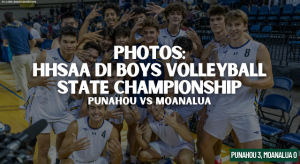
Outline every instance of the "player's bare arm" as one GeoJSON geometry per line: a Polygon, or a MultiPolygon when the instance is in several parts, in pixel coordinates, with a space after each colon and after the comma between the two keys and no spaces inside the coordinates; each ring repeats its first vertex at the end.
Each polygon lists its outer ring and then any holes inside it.
{"type": "Polygon", "coordinates": [[[113,127],[108,143],[108,150],[110,151],[111,157],[110,156],[111,160],[110,163],[113,164],[120,164],[122,160],[122,147],[118,139],[119,138],[119,134],[117,129],[114,127],[113,127]]]}
{"type": "Polygon", "coordinates": [[[183,139],[188,142],[192,142],[193,140],[192,134],[191,133],[186,125],[187,124],[184,124],[182,117],[176,112],[172,112],[171,115],[165,110],[165,114],[161,113],[160,116],[163,120],[162,122],[174,128],[174,129],[182,138],[183,139]]]}
{"type": "MultiPolygon", "coordinates": [[[[125,104],[121,105],[121,109],[123,114],[123,116],[125,120],[128,125],[131,125],[137,122],[140,118],[140,114],[138,110],[138,108],[135,103],[135,108],[132,107],[131,110],[128,105],[123,105],[125,104]]],[[[123,98],[128,97],[127,94],[124,93],[123,96],[123,98]]]]}
{"type": "Polygon", "coordinates": [[[58,38],[57,38],[55,39],[54,39],[51,45],[51,49],[56,49],[60,48],[60,45],[58,41],[58,38]]]}
{"type": "Polygon", "coordinates": [[[138,42],[135,38],[135,34],[138,30],[142,28],[141,24],[143,23],[143,20],[138,20],[137,22],[132,29],[130,35],[129,46],[131,46],[137,44],[138,42]]]}
{"type": "Polygon", "coordinates": [[[29,41],[30,51],[33,49],[36,43],[36,40],[34,39],[30,40],[29,41]]]}
{"type": "MultiPolygon", "coordinates": [[[[41,86],[43,86],[50,90],[51,89],[47,86],[57,86],[54,84],[50,82],[56,82],[56,80],[47,80],[53,76],[47,77],[41,77],[40,75],[40,71],[37,72],[37,77],[33,77],[33,71],[32,69],[30,76],[28,80],[28,85],[32,87],[41,86]]],[[[41,63],[45,63],[47,54],[46,51],[42,51],[40,54],[40,55],[37,56],[35,64],[36,62],[37,64],[37,68],[41,68],[41,63]]]]}
{"type": "Polygon", "coordinates": [[[261,44],[260,45],[258,48],[256,58],[256,65],[258,65],[258,63],[262,63],[263,67],[263,73],[267,74],[266,75],[266,77],[264,77],[256,81],[252,81],[247,77],[244,75],[240,77],[235,77],[231,79],[235,79],[241,81],[243,86],[259,89],[268,89],[273,87],[274,83],[272,69],[271,61],[269,52],[265,45],[261,44]]]}
{"type": "Polygon", "coordinates": [[[88,38],[89,35],[84,35],[87,33],[89,25],[89,22],[93,19],[101,15],[97,12],[101,9],[99,8],[100,9],[96,9],[97,7],[97,2],[93,8],[93,9],[90,13],[86,18],[82,26],[81,27],[79,34],[79,40],[84,41],[82,40],[89,39],[93,40],[92,38],[88,38]]]}
{"type": "Polygon", "coordinates": [[[77,139],[76,137],[78,133],[78,123],[75,119],[75,121],[71,122],[66,132],[66,135],[63,141],[60,149],[58,152],[58,158],[61,160],[66,159],[75,151],[86,150],[90,144],[90,140],[87,140],[86,136],[85,138],[77,139]]]}
{"type": "Polygon", "coordinates": [[[144,120],[142,125],[137,124],[137,126],[135,130],[135,136],[138,143],[141,147],[143,150],[147,150],[149,148],[150,138],[151,140],[152,131],[147,117],[146,116],[145,120],[144,120]]]}
{"type": "Polygon", "coordinates": [[[121,19],[112,27],[115,28],[120,25],[126,23],[132,19],[134,18],[134,14],[136,14],[132,11],[128,12],[128,9],[127,9],[123,16],[122,15],[121,19]]]}

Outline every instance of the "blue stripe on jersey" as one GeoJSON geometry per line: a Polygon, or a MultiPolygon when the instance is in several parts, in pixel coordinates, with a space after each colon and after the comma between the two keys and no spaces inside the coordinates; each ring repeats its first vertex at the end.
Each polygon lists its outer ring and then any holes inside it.
{"type": "Polygon", "coordinates": [[[87,123],[89,127],[90,128],[94,130],[97,130],[101,128],[104,124],[105,120],[104,119],[102,125],[98,128],[92,128],[89,124],[89,119],[90,117],[88,115],[87,119],[87,123]]]}
{"type": "Polygon", "coordinates": [[[239,47],[232,47],[229,43],[230,48],[235,49],[236,49],[240,48],[244,46],[250,42],[250,40],[248,40],[245,44],[239,47]]]}
{"type": "MultiPolygon", "coordinates": [[[[159,80],[164,80],[164,68],[162,64],[156,61],[156,59],[152,59],[152,53],[153,52],[149,51],[149,55],[147,59],[141,60],[143,59],[138,59],[140,60],[136,63],[144,63],[144,65],[147,65],[148,63],[152,64],[157,63],[161,65],[160,69],[162,73],[159,77],[156,77],[151,74],[152,70],[151,71],[150,67],[147,73],[147,77],[143,77],[143,73],[144,72],[140,71],[138,75],[134,78],[131,80],[136,80],[137,82],[137,90],[141,81],[145,81],[145,82],[148,89],[148,84],[149,80],[153,80],[156,85],[158,81],[159,80]]],[[[144,98],[145,97],[145,93],[143,91],[139,94],[134,94],[132,93],[132,89],[130,89],[130,94],[127,95],[130,97],[135,97],[137,101],[137,104],[135,104],[139,107],[146,108],[147,106],[146,104],[144,105],[141,104],[140,98],[144,98]]],[[[137,48],[143,44],[136,44],[136,46],[137,48]]],[[[158,43],[159,48],[160,48],[164,45],[162,45],[158,43]]],[[[144,56],[144,51],[141,51],[142,56],[144,56]]],[[[159,55],[158,50],[157,52],[157,58],[159,55]]],[[[142,70],[140,66],[139,69],[142,70]]],[[[159,57],[158,60],[161,60],[159,57]]],[[[129,83],[132,84],[132,81],[129,83]]]]}
{"type": "Polygon", "coordinates": [[[58,50],[58,53],[61,58],[64,62],[69,63],[73,62],[75,55],[73,53],[73,57],[72,61],[69,62],[65,60],[62,56],[60,52],[60,48],[56,49],[58,50]]]}

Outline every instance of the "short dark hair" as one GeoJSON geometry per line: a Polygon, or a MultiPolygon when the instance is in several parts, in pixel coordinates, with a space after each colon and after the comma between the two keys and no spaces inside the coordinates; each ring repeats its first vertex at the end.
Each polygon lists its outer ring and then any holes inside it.
{"type": "Polygon", "coordinates": [[[143,7],[138,6],[133,8],[134,15],[145,14],[145,16],[148,16],[147,12],[146,14],[146,9],[143,7]]]}
{"type": "Polygon", "coordinates": [[[13,23],[14,21],[14,16],[12,12],[5,12],[4,15],[5,20],[9,23],[13,23]]]}
{"type": "Polygon", "coordinates": [[[88,42],[83,46],[83,50],[88,50],[90,48],[94,49],[98,51],[98,57],[100,55],[101,51],[101,46],[98,44],[92,41],[88,42]]]}
{"type": "Polygon", "coordinates": [[[190,52],[193,50],[193,43],[189,38],[181,36],[181,37],[176,38],[174,41],[173,46],[179,46],[184,50],[190,52]]]}
{"type": "MultiPolygon", "coordinates": [[[[98,94],[92,94],[87,97],[97,97],[97,98],[101,97],[106,98],[106,96],[98,94]]],[[[87,98],[87,108],[89,109],[90,104],[89,106],[88,102],[89,98],[88,100],[87,98]]],[[[107,106],[104,102],[103,106],[104,104],[105,110],[107,110],[107,106]]]]}
{"type": "Polygon", "coordinates": [[[70,12],[68,12],[64,13],[61,17],[61,21],[63,22],[63,19],[72,18],[76,19],[75,18],[75,14],[70,12]]]}
{"type": "Polygon", "coordinates": [[[130,27],[124,25],[120,25],[118,26],[114,29],[113,38],[114,41],[116,36],[121,36],[130,37],[130,33],[131,31],[130,27]]]}
{"type": "Polygon", "coordinates": [[[120,12],[121,12],[119,7],[114,3],[110,2],[106,3],[105,3],[102,9],[102,15],[104,19],[105,15],[105,11],[110,8],[114,10],[116,12],[117,16],[120,16],[120,12]]]}
{"type": "Polygon", "coordinates": [[[72,26],[68,26],[70,25],[66,26],[65,26],[60,29],[59,35],[59,39],[63,38],[61,37],[63,36],[67,36],[65,35],[69,36],[73,36],[77,38],[75,39],[78,39],[78,32],[76,28],[72,26]]]}
{"type": "Polygon", "coordinates": [[[104,27],[100,33],[99,31],[99,35],[104,36],[102,37],[110,36],[112,40],[113,38],[113,33],[114,29],[111,27],[104,27]]]}
{"type": "Polygon", "coordinates": [[[165,14],[166,19],[170,13],[170,12],[175,11],[180,11],[182,13],[182,17],[184,20],[187,14],[187,11],[183,4],[181,3],[175,2],[173,3],[168,5],[163,12],[164,16],[165,14]]]}
{"type": "Polygon", "coordinates": [[[209,17],[217,15],[223,15],[225,17],[226,15],[230,10],[228,6],[225,6],[217,4],[218,5],[211,6],[208,10],[207,12],[208,16],[209,17]]]}

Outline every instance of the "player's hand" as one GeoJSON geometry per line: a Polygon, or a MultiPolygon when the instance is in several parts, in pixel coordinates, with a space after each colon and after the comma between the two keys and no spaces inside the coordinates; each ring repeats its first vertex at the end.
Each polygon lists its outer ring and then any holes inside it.
{"type": "Polygon", "coordinates": [[[120,21],[123,23],[125,23],[134,18],[134,14],[135,14],[133,11],[133,10],[128,13],[128,8],[122,17],[121,17],[120,21]]]}
{"type": "Polygon", "coordinates": [[[205,107],[199,111],[198,114],[198,118],[200,115],[200,120],[197,121],[200,121],[200,124],[203,126],[205,123],[208,116],[207,113],[207,107],[205,107]]]}
{"type": "Polygon", "coordinates": [[[202,59],[207,59],[213,54],[217,53],[219,51],[217,50],[213,50],[219,46],[216,44],[213,43],[215,42],[211,42],[206,49],[203,50],[201,56],[202,59]]]}
{"type": "Polygon", "coordinates": [[[128,110],[132,113],[131,114],[136,121],[140,120],[140,113],[139,113],[137,105],[135,103],[135,107],[134,109],[132,105],[131,107],[131,111],[130,109],[128,110]]]}
{"type": "Polygon", "coordinates": [[[142,124],[140,127],[138,123],[135,130],[135,135],[136,139],[138,139],[142,138],[142,134],[144,133],[146,129],[143,124],[142,124]]]}
{"type": "Polygon", "coordinates": [[[131,63],[136,63],[140,60],[133,59],[131,58],[127,59],[123,58],[123,61],[126,66],[127,66],[131,63]]]}
{"type": "Polygon", "coordinates": [[[226,37],[222,39],[221,40],[219,43],[220,47],[227,47],[225,46],[229,45],[230,42],[229,37],[226,37]]]}
{"type": "Polygon", "coordinates": [[[104,64],[106,64],[110,62],[112,60],[113,56],[113,50],[109,50],[111,51],[105,53],[103,57],[101,62],[104,64]]]}
{"type": "Polygon", "coordinates": [[[91,20],[99,16],[102,16],[97,12],[100,11],[100,7],[99,9],[96,9],[97,5],[97,3],[96,3],[93,9],[90,13],[86,18],[86,20],[90,21],[91,20]]]}
{"type": "Polygon", "coordinates": [[[160,6],[159,6],[152,2],[150,2],[149,6],[148,4],[146,10],[147,10],[149,11],[145,13],[149,14],[154,13],[157,14],[153,17],[156,17],[165,10],[165,9],[160,6]]]}
{"type": "Polygon", "coordinates": [[[75,56],[77,56],[83,63],[86,62],[86,57],[90,55],[90,53],[88,51],[84,50],[77,50],[74,52],[75,56]]]}
{"type": "Polygon", "coordinates": [[[118,108],[115,109],[110,111],[109,109],[105,115],[104,119],[108,119],[112,118],[113,119],[117,119],[121,117],[123,112],[118,112],[122,109],[118,108]]]}
{"type": "Polygon", "coordinates": [[[188,38],[197,45],[202,45],[200,38],[199,38],[197,33],[191,28],[188,28],[190,29],[186,31],[186,35],[187,33],[186,37],[188,38]]]}
{"type": "Polygon", "coordinates": [[[245,75],[246,74],[242,74],[241,78],[240,76],[239,78],[238,75],[234,77],[228,78],[231,80],[237,80],[241,82],[243,86],[250,87],[251,87],[251,81],[248,76],[247,78],[245,75]]]}
{"type": "Polygon", "coordinates": [[[169,116],[169,113],[165,110],[164,109],[165,113],[164,115],[164,113],[160,113],[160,117],[164,120],[162,121],[161,122],[166,124],[172,127],[174,127],[178,125],[176,117],[177,117],[175,112],[172,117],[170,114],[169,116]]]}
{"type": "Polygon", "coordinates": [[[90,144],[91,140],[87,140],[87,137],[82,138],[78,140],[77,139],[75,134],[73,133],[71,134],[74,136],[72,144],[70,146],[72,150],[73,151],[77,151],[84,150],[88,149],[88,148],[91,143],[90,144]]]}
{"type": "Polygon", "coordinates": [[[139,19],[131,30],[132,33],[136,33],[138,30],[142,28],[141,24],[142,24],[144,20],[143,19],[139,19]]]}
{"type": "Polygon", "coordinates": [[[39,38],[40,42],[45,42],[43,41],[47,38],[40,38],[40,40],[39,38]]]}
{"type": "Polygon", "coordinates": [[[45,77],[39,76],[35,78],[36,82],[37,82],[37,86],[43,86],[50,90],[52,90],[47,86],[57,86],[54,84],[49,82],[58,82],[55,80],[47,80],[52,77],[54,76],[52,75],[48,76],[50,77],[45,77]]]}
{"type": "MultiPolygon", "coordinates": [[[[117,138],[113,140],[111,140],[108,144],[108,145],[107,149],[116,157],[121,156],[122,154],[122,147],[118,139],[117,138]]],[[[111,161],[113,161],[116,159],[111,159],[111,161]]]]}
{"type": "Polygon", "coordinates": [[[99,31],[92,32],[87,33],[83,34],[83,38],[86,39],[92,40],[94,42],[99,44],[103,37],[104,36],[99,35],[99,32],[103,31],[101,30],[97,30],[99,31]]]}

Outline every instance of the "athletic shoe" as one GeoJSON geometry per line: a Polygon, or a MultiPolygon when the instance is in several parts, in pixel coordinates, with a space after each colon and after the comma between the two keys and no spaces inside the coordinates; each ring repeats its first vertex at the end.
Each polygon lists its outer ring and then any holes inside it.
{"type": "Polygon", "coordinates": [[[16,92],[21,92],[21,89],[16,89],[16,92]]]}
{"type": "Polygon", "coordinates": [[[215,161],[215,164],[222,164],[222,160],[221,158],[219,163],[216,159],[215,161]]]}
{"type": "Polygon", "coordinates": [[[25,110],[25,104],[20,106],[19,107],[20,110],[25,110]]]}

